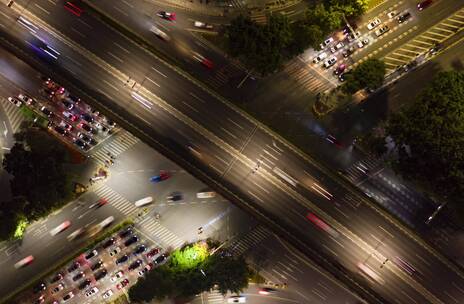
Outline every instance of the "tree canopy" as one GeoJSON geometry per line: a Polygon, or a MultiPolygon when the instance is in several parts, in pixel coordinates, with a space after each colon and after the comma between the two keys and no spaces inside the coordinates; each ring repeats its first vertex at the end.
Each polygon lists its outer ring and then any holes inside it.
{"type": "Polygon", "coordinates": [[[383,83],[385,76],[386,71],[385,64],[383,61],[376,59],[368,59],[362,63],[353,70],[351,74],[347,75],[346,80],[343,86],[342,85],[342,90],[346,93],[352,94],[363,88],[372,89],[376,89],[380,87],[383,83]]]}
{"type": "Polygon", "coordinates": [[[172,253],[168,263],[157,268],[146,274],[146,276],[129,289],[129,296],[131,301],[138,302],[144,301],[148,302],[154,299],[161,300],[167,297],[182,298],[188,298],[205,291],[208,291],[217,285],[221,293],[225,294],[229,291],[235,293],[237,293],[248,286],[248,280],[249,272],[248,267],[243,258],[235,258],[223,251],[218,251],[210,256],[210,249],[206,243],[203,242],[184,246],[184,248],[177,250],[172,253]]]}
{"type": "Polygon", "coordinates": [[[49,214],[52,210],[59,207],[67,201],[72,196],[72,186],[71,177],[65,166],[69,157],[67,151],[57,139],[40,129],[31,128],[15,134],[16,143],[6,155],[3,160],[3,167],[12,177],[10,184],[14,199],[9,202],[0,202],[0,218],[6,220],[0,220],[1,238],[6,239],[10,238],[14,235],[19,224],[32,221],[49,214]]]}
{"type": "Polygon", "coordinates": [[[398,149],[398,159],[394,164],[395,168],[405,177],[415,180],[442,197],[450,198],[454,201],[462,201],[462,195],[464,187],[464,73],[456,71],[440,72],[423,91],[413,105],[391,116],[387,126],[387,132],[394,140],[398,149]]]}

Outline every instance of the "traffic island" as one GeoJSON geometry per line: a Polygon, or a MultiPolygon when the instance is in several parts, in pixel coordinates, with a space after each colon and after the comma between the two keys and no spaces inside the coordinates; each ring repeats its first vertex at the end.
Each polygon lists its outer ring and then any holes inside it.
{"type": "Polygon", "coordinates": [[[348,95],[342,92],[342,91],[339,87],[327,92],[317,94],[315,103],[313,104],[312,109],[313,114],[317,117],[320,118],[330,113],[334,110],[342,106],[346,106],[353,101],[352,95],[348,95]]]}

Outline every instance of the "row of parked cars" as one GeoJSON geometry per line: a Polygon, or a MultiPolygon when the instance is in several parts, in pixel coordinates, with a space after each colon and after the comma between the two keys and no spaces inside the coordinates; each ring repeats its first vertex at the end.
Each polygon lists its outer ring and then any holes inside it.
{"type": "MultiPolygon", "coordinates": [[[[104,289],[100,297],[104,300],[107,299],[113,295],[115,291],[112,287],[113,283],[116,290],[120,290],[129,285],[129,275],[135,275],[135,270],[138,277],[143,276],[157,266],[164,263],[168,257],[168,253],[163,253],[161,249],[156,247],[150,249],[145,245],[140,243],[139,237],[134,233],[133,229],[129,227],[118,234],[104,241],[95,248],[84,254],[74,261],[64,270],[57,273],[50,279],[49,283],[51,287],[49,292],[52,298],[52,303],[59,303],[56,299],[61,294],[61,302],[65,303],[76,296],[81,291],[86,298],[92,297],[100,292],[100,289],[104,289]],[[106,277],[110,277],[108,281],[97,285],[106,277]],[[110,267],[115,268],[110,276],[110,267]],[[108,282],[110,286],[105,286],[108,282]]],[[[46,298],[47,283],[43,280],[32,289],[35,294],[41,293],[35,303],[43,303],[46,298]]]]}

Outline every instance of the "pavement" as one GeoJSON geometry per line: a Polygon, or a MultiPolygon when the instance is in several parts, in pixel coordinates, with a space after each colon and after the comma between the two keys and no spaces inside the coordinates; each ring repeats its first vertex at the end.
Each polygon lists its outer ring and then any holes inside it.
{"type": "MultiPolygon", "coordinates": [[[[457,287],[462,279],[460,273],[448,262],[389,217],[383,214],[355,191],[344,184],[319,165],[303,155],[236,110],[231,108],[222,100],[207,93],[163,63],[147,54],[94,20],[87,18],[62,20],[63,8],[56,9],[49,3],[40,2],[35,5],[44,8],[49,14],[37,7],[34,12],[83,45],[89,52],[47,28],[46,32],[56,38],[47,37],[52,44],[58,45],[61,52],[60,64],[53,69],[68,68],[88,87],[96,88],[102,92],[98,99],[108,101],[102,96],[107,96],[124,107],[141,122],[146,122],[144,130],[171,148],[177,147],[177,153],[188,159],[216,181],[226,186],[223,191],[229,193],[232,186],[235,195],[259,212],[264,219],[278,218],[278,225],[291,241],[302,246],[307,254],[317,255],[312,248],[316,248],[320,258],[331,258],[346,275],[344,283],[359,283],[392,301],[407,302],[412,298],[420,303],[446,303],[451,298],[458,299],[463,296],[457,287]],[[129,71],[131,75],[147,75],[147,70],[152,71],[149,78],[159,85],[147,83],[130,93],[124,86],[129,71]],[[74,34],[72,28],[82,22],[105,33],[99,35],[99,40],[88,38],[97,31],[84,30],[85,25],[79,25],[80,35],[74,34]],[[111,42],[105,42],[103,37],[126,47],[131,55],[123,55],[124,50],[107,49],[111,42]],[[414,263],[415,275],[408,275],[403,262],[415,263],[418,255],[425,264],[414,263]],[[92,77],[82,70],[92,71],[92,77]],[[94,77],[103,80],[95,84],[94,77]],[[187,151],[198,151],[193,156],[187,151]],[[438,282],[432,279],[437,277],[442,279],[438,282]],[[204,116],[204,112],[216,114],[204,116]],[[176,90],[181,85],[182,91],[176,90]]],[[[8,33],[21,38],[28,35],[24,30],[10,27],[8,33]]],[[[21,44],[16,42],[28,56],[36,56],[21,44]]],[[[47,26],[40,22],[42,28],[47,26]]]]}

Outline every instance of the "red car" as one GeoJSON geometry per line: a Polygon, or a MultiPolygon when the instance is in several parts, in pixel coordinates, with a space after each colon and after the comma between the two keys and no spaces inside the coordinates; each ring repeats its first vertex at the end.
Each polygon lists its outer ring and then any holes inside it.
{"type": "Polygon", "coordinates": [[[21,268],[30,264],[34,261],[34,257],[31,255],[24,258],[15,264],[14,266],[16,269],[21,268]]]}
{"type": "Polygon", "coordinates": [[[147,255],[147,258],[152,258],[158,254],[160,250],[158,249],[160,248],[155,248],[151,250],[147,253],[146,257],[147,255]]]}
{"type": "Polygon", "coordinates": [[[214,65],[214,63],[210,60],[206,58],[204,58],[201,63],[206,67],[209,69],[213,69],[214,65]]]}
{"type": "Polygon", "coordinates": [[[119,282],[116,286],[118,290],[119,290],[128,285],[129,284],[129,280],[127,279],[122,280],[120,283],[119,282]]]}
{"type": "Polygon", "coordinates": [[[77,16],[81,16],[83,9],[82,9],[76,5],[69,1],[65,3],[64,8],[72,13],[77,16]]]}
{"type": "Polygon", "coordinates": [[[427,0],[423,1],[417,4],[417,7],[419,11],[420,11],[426,8],[431,5],[433,1],[431,0],[427,0]]]}
{"type": "Polygon", "coordinates": [[[174,13],[170,13],[165,11],[161,11],[157,13],[158,16],[164,19],[171,21],[175,21],[176,19],[176,14],[174,13]]]}

